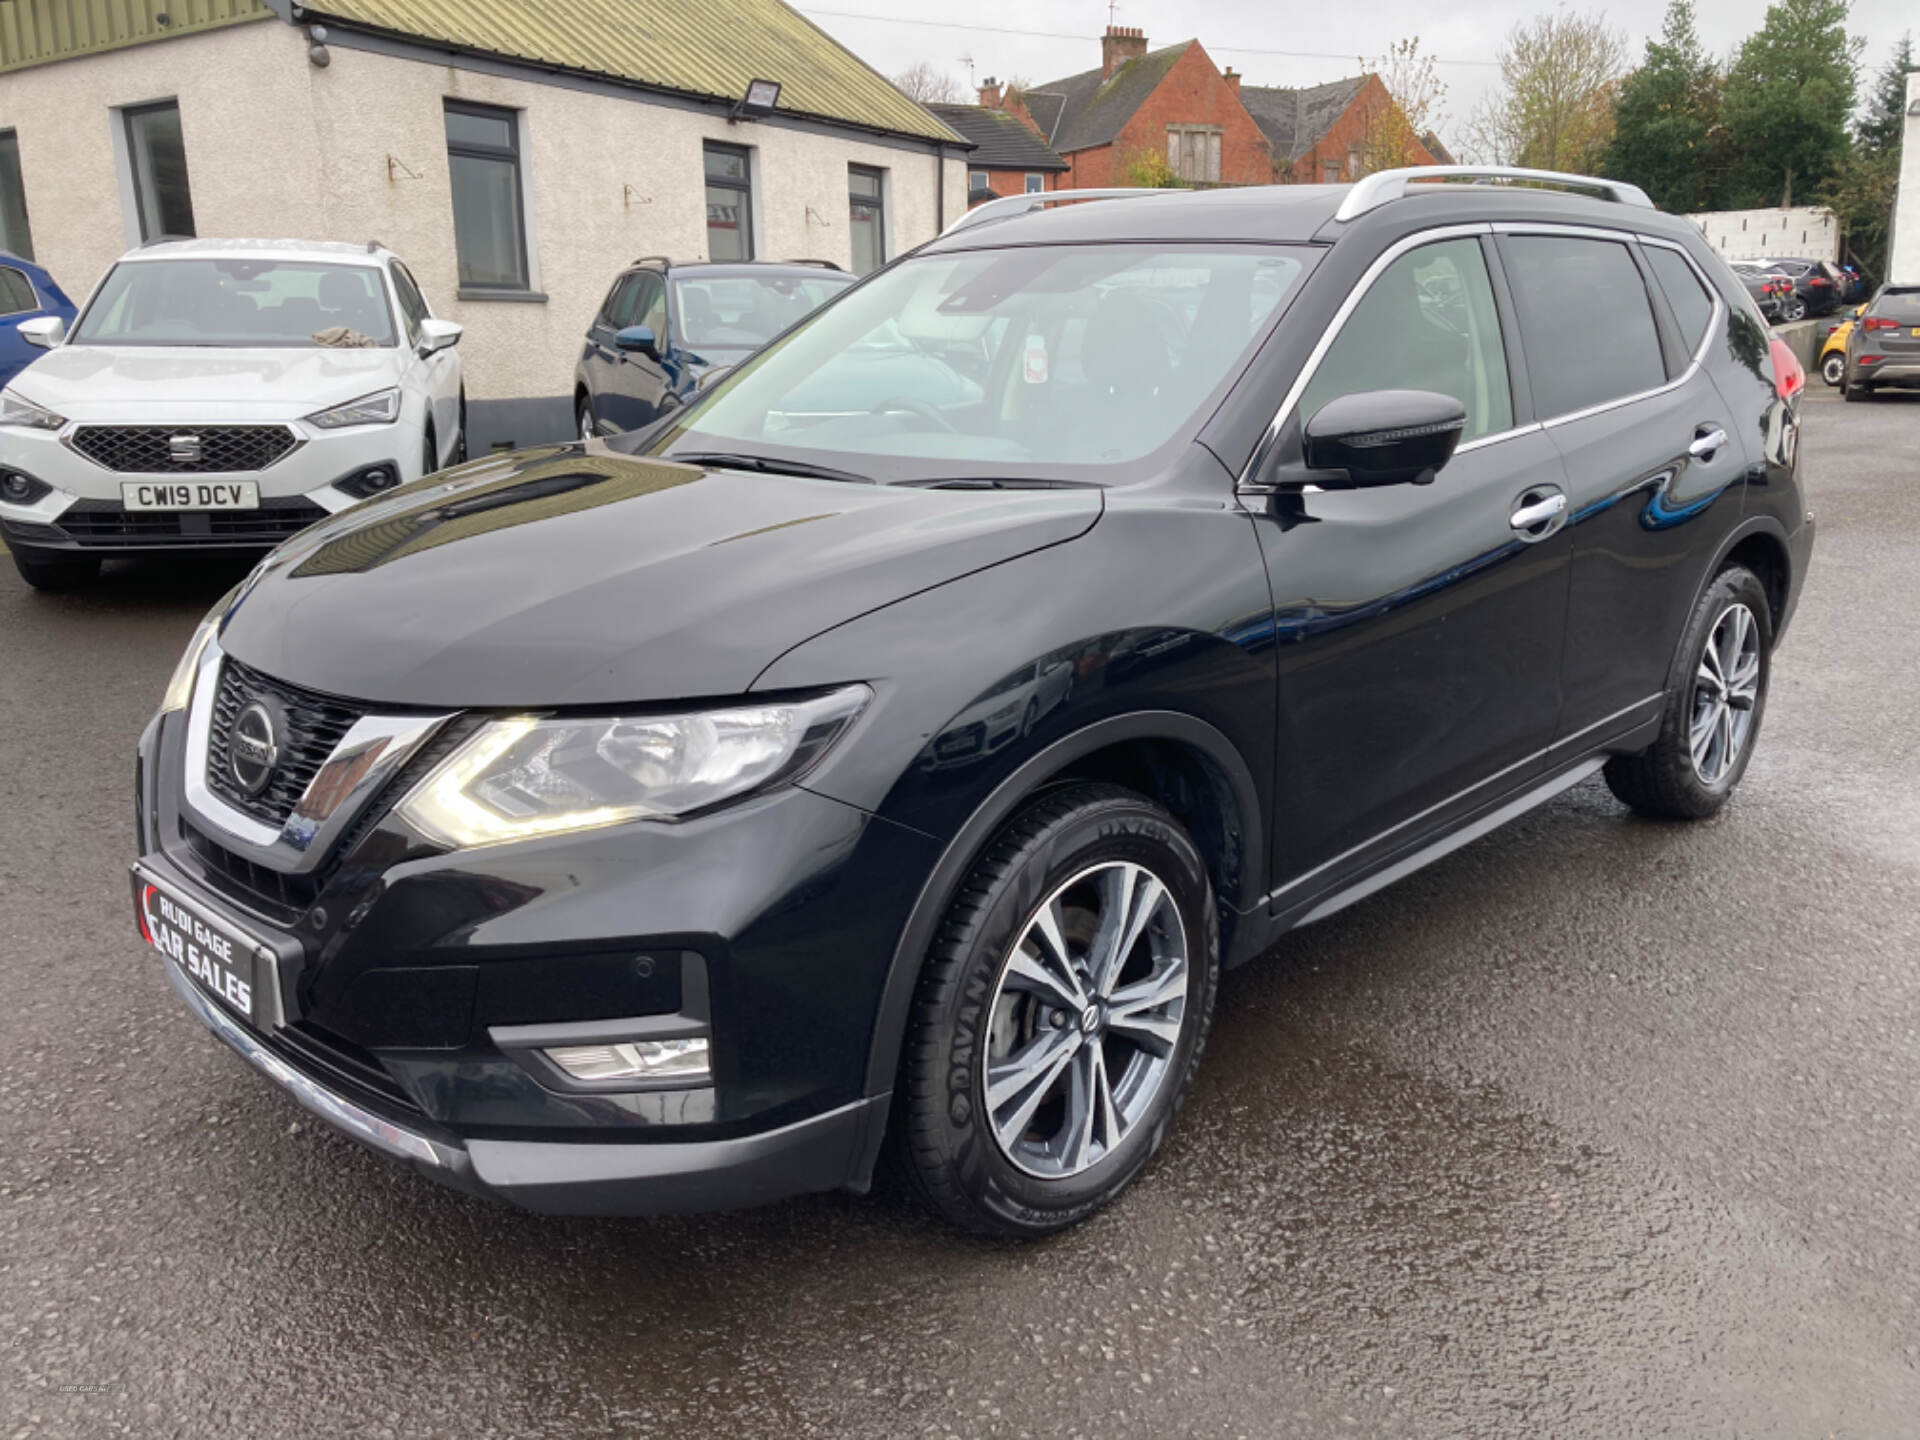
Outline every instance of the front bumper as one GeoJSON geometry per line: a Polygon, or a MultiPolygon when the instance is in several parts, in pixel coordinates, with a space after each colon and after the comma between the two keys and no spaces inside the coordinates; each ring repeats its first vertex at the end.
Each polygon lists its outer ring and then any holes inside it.
{"type": "Polygon", "coordinates": [[[865,1187],[885,1117],[886,1095],[866,1083],[875,1023],[895,941],[939,849],[929,838],[795,786],[675,825],[642,823],[450,854],[422,846],[390,808],[434,754],[425,749],[373,797],[317,870],[272,879],[261,863],[274,858],[217,831],[185,793],[187,712],[158,717],[140,741],[137,878],[172,892],[260,947],[255,986],[275,999],[250,1022],[227,1013],[167,960],[170,980],[202,1021],[311,1111],[437,1180],[549,1212],[622,1214],[733,1207],[820,1189],[865,1187]],[[700,1083],[570,1083],[539,1047],[591,1043],[698,1019],[711,1037],[711,1075],[700,1083]]]}
{"type": "Polygon", "coordinates": [[[244,417],[232,423],[288,425],[300,437],[295,447],[262,470],[209,472],[145,473],[108,469],[75,449],[70,438],[81,422],[69,422],[59,433],[0,427],[0,469],[19,472],[41,482],[49,491],[29,504],[0,503],[0,532],[12,543],[52,549],[98,552],[269,547],[359,499],[338,485],[376,466],[393,467],[402,483],[419,477],[423,445],[420,429],[404,418],[393,423],[326,431],[302,421],[251,421],[244,417]],[[241,481],[255,484],[261,507],[257,510],[129,511],[122,508],[122,483],[154,482],[241,481]]]}
{"type": "Polygon", "coordinates": [[[201,992],[170,959],[160,960],[178,997],[208,1029],[304,1108],[336,1130],[440,1183],[549,1214],[636,1215],[743,1208],[822,1190],[864,1185],[884,1133],[890,1096],[885,1094],[861,1099],[818,1116],[753,1135],[727,1140],[680,1143],[539,1142],[439,1137],[395,1123],[335,1091],[281,1058],[201,992]]]}

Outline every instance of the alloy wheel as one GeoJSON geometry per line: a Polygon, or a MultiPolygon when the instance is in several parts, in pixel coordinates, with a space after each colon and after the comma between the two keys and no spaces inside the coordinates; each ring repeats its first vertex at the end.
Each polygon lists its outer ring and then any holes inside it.
{"type": "Polygon", "coordinates": [[[1160,878],[1139,864],[1117,861],[1087,868],[1058,887],[1028,920],[1003,964],[992,1001],[984,1065],[985,1103],[996,1144],[1016,1167],[1044,1179],[1063,1179],[1086,1172],[1116,1150],[1149,1109],[1164,1082],[1185,1021],[1188,980],[1187,936],[1174,896],[1160,878]]]}
{"type": "Polygon", "coordinates": [[[1712,626],[1696,672],[1689,740],[1694,768],[1702,784],[1716,785],[1730,773],[1742,753],[1751,732],[1761,673],[1760,636],[1756,618],[1744,603],[1734,603],[1723,610],[1712,626]]]}
{"type": "Polygon", "coordinates": [[[1836,387],[1840,384],[1844,373],[1845,363],[1844,357],[1838,354],[1831,354],[1822,363],[1822,376],[1826,384],[1836,387]]]}

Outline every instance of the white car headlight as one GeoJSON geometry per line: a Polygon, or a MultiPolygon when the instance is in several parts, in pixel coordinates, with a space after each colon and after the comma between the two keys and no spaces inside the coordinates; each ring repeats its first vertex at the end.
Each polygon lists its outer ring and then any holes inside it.
{"type": "Polygon", "coordinates": [[[324,429],[395,422],[401,410],[401,391],[397,388],[388,388],[307,416],[307,422],[324,429]]]}
{"type": "Polygon", "coordinates": [[[11,388],[0,389],[0,424],[48,430],[58,430],[66,424],[66,418],[30,401],[11,388]]]}
{"type": "Polygon", "coordinates": [[[439,764],[399,805],[400,816],[429,839],[457,849],[640,820],[674,818],[796,777],[816,762],[853,721],[872,694],[864,685],[853,685],[807,700],[769,703],[688,714],[627,717],[520,717],[490,722],[439,764]]]}

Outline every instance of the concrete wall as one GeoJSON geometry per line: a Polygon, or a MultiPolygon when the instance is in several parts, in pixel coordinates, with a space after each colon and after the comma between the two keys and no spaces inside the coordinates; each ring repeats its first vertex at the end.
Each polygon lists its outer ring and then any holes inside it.
{"type": "Polygon", "coordinates": [[[175,97],[180,104],[196,227],[201,236],[276,236],[385,242],[408,261],[436,313],[468,327],[460,347],[471,401],[547,398],[559,404],[494,408],[516,425],[476,424],[474,440],[543,438],[520,430],[569,425],[572,373],[582,335],[617,271],[641,254],[706,259],[702,140],[713,138],[754,151],[756,252],[760,258],[822,258],[849,265],[848,164],[885,170],[889,256],[933,237],[942,207],[947,221],[965,211],[965,160],[860,135],[726,121],[724,114],[540,82],[523,72],[501,74],[350,48],[336,34],[325,69],[308,63],[305,35],[274,19],[9,74],[0,85],[0,128],[16,129],[37,256],[78,299],[130,243],[114,146],[118,106],[175,97]],[[519,109],[537,301],[459,299],[442,106],[449,97],[519,109]]]}
{"type": "Polygon", "coordinates": [[[1839,251],[1839,226],[1833,213],[1822,206],[1697,213],[1688,216],[1702,231],[1708,242],[1728,260],[1787,258],[1837,260],[1839,251]]]}
{"type": "Polygon", "coordinates": [[[1920,284],[1920,71],[1906,76],[1906,113],[1888,279],[1902,284],[1920,284]]]}

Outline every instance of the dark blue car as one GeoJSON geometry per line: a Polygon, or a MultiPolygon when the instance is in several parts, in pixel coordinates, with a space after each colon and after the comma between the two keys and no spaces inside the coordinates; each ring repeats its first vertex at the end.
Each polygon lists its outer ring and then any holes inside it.
{"type": "Polygon", "coordinates": [[[853,283],[854,277],[823,261],[676,264],[663,257],[646,257],[620,275],[591,324],[576,371],[574,400],[578,434],[586,438],[639,429],[692,396],[708,373],[738,363],[853,283]]]}
{"type": "Polygon", "coordinates": [[[0,387],[12,381],[20,371],[46,351],[30,344],[17,332],[18,323],[46,316],[57,316],[70,327],[77,313],[74,305],[41,265],[0,250],[0,387]]]}

